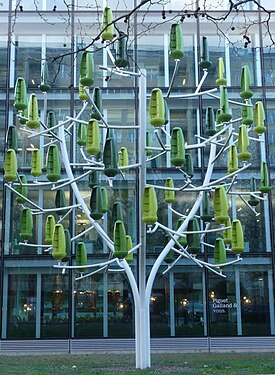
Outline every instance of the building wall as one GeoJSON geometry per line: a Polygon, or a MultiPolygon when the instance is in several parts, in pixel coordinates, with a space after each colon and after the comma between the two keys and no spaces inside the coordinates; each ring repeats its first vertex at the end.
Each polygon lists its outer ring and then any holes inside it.
{"type": "MultiPolygon", "coordinates": [[[[75,282],[75,274],[72,270],[63,275],[53,268],[54,261],[42,246],[21,245],[19,222],[20,206],[4,182],[1,186],[2,204],[1,289],[2,318],[1,339],[133,337],[133,299],[128,282],[122,273],[103,273],[75,282]]],[[[274,253],[273,248],[272,197],[256,206],[257,215],[250,210],[238,196],[232,195],[230,205],[232,216],[241,220],[245,234],[245,250],[242,263],[226,267],[226,278],[222,278],[185,260],[180,260],[172,271],[163,274],[171,260],[163,264],[154,285],[151,301],[151,337],[218,336],[274,336],[274,253]]],[[[48,143],[49,139],[28,139],[28,135],[19,123],[13,105],[14,84],[19,75],[26,79],[29,93],[37,93],[41,118],[45,120],[47,111],[53,110],[59,122],[79,112],[82,105],[78,96],[78,86],[80,55],[74,52],[91,42],[99,31],[99,15],[96,9],[86,11],[86,1],[75,1],[75,6],[66,11],[64,3],[47,0],[38,4],[39,14],[30,1],[2,2],[0,45],[0,115],[2,131],[0,135],[2,169],[5,147],[5,129],[12,124],[17,126],[19,134],[19,149],[17,155],[21,173],[25,173],[29,181],[34,180],[30,174],[31,148],[48,143]],[[49,59],[50,76],[54,79],[53,89],[48,95],[48,104],[45,108],[43,95],[39,90],[41,62],[45,57],[49,59]],[[53,13],[53,2],[58,8],[53,13]],[[23,12],[16,6],[22,4],[23,12]]],[[[218,57],[224,57],[230,99],[239,101],[241,67],[245,64],[249,65],[252,77],[253,103],[260,99],[265,103],[267,132],[262,142],[251,142],[252,166],[239,177],[239,190],[248,191],[251,176],[259,179],[260,160],[268,161],[271,180],[273,186],[275,159],[273,155],[274,135],[273,118],[275,114],[274,95],[274,45],[269,48],[265,25],[257,22],[250,30],[251,43],[245,49],[240,37],[243,18],[234,14],[217,26],[201,17],[185,19],[183,23],[185,57],[181,62],[168,103],[171,118],[170,127],[182,127],[188,144],[196,142],[195,133],[204,136],[205,108],[210,105],[217,109],[219,104],[214,97],[196,97],[185,100],[172,96],[194,92],[203,73],[198,68],[202,36],[207,36],[212,67],[203,86],[205,90],[215,87],[218,57]]],[[[144,21],[139,14],[129,29],[131,69],[146,68],[148,95],[155,86],[167,91],[175,64],[169,57],[169,31],[171,23],[161,19],[162,8],[155,5],[144,21]]],[[[103,96],[104,116],[109,122],[122,128],[138,122],[137,106],[138,90],[135,78],[123,78],[113,75],[106,81],[106,71],[97,69],[94,85],[102,88],[103,96]]],[[[130,170],[125,181],[121,176],[115,177],[113,190],[109,188],[107,179],[103,177],[100,183],[108,189],[111,207],[114,202],[121,200],[127,232],[137,244],[137,190],[136,171],[130,170]]],[[[162,185],[167,177],[173,177],[177,187],[182,186],[183,178],[176,169],[170,170],[169,154],[148,163],[148,181],[162,185]]],[[[108,258],[107,250],[95,231],[91,230],[84,237],[90,262],[108,258]]],[[[88,228],[89,222],[81,211],[74,209],[63,221],[73,237],[88,228]]],[[[148,271],[168,239],[159,231],[147,237],[148,271]]],[[[127,146],[131,163],[136,163],[137,151],[136,131],[132,129],[116,134],[117,147],[127,146]]],[[[50,208],[55,198],[55,191],[50,191],[47,186],[29,191],[29,198],[43,208],[50,208]]],[[[195,169],[193,184],[199,185],[204,176],[207,165],[208,151],[192,151],[195,169]]],[[[34,231],[30,244],[44,244],[46,214],[34,216],[34,231]]],[[[177,194],[174,210],[184,213],[192,207],[196,195],[177,194]]],[[[82,157],[77,142],[78,125],[74,125],[68,146],[72,160],[82,162],[82,157]]],[[[107,52],[99,40],[95,45],[95,66],[111,64],[107,52]]],[[[164,203],[159,206],[159,222],[176,226],[177,220],[164,203]]],[[[226,171],[226,156],[218,159],[214,177],[219,179],[226,171]]],[[[105,216],[102,224],[108,233],[112,234],[112,215],[111,208],[105,216]]],[[[250,7],[248,17],[254,21],[265,16],[264,12],[250,7]]],[[[88,178],[77,183],[84,197],[89,196],[88,178]]],[[[213,261],[213,248],[204,246],[201,259],[213,261]]],[[[124,2],[114,1],[115,16],[126,12],[124,2]]],[[[148,120],[148,127],[153,147],[158,145],[156,136],[148,120]]],[[[240,117],[240,107],[232,105],[233,118],[240,117]]],[[[73,204],[73,198],[66,186],[67,204],[73,204]]],[[[75,265],[75,249],[73,245],[70,263],[75,265]]],[[[137,274],[138,263],[136,255],[132,266],[137,274]]],[[[158,200],[163,203],[163,193],[158,192],[158,200]]],[[[81,174],[81,169],[75,166],[75,175],[81,174]]],[[[207,242],[213,242],[214,236],[208,235],[207,242]]],[[[270,32],[274,30],[274,23],[270,22],[270,32]]],[[[89,112],[82,120],[89,120],[89,112]]],[[[120,27],[125,28],[123,18],[120,27]]],[[[219,8],[213,14],[218,15],[219,8]]]]}

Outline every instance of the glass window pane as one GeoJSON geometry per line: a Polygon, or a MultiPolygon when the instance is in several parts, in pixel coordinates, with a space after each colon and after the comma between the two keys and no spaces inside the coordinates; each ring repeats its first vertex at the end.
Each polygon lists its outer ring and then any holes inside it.
{"type": "Polygon", "coordinates": [[[36,274],[26,274],[18,275],[14,274],[9,276],[8,281],[8,303],[7,338],[19,338],[23,339],[28,338],[35,338],[36,332],[36,311],[37,307],[36,300],[36,274]]]}
{"type": "Polygon", "coordinates": [[[134,304],[132,294],[127,281],[121,274],[109,274],[108,281],[108,327],[109,337],[133,337],[134,335],[133,329],[134,329],[133,323],[134,315],[134,304]]]}
{"type": "Polygon", "coordinates": [[[204,320],[202,292],[202,273],[193,267],[184,267],[180,273],[176,268],[175,271],[175,278],[174,282],[175,288],[175,326],[176,336],[202,336],[203,334],[204,320]]]}
{"type": "Polygon", "coordinates": [[[169,278],[167,273],[165,277],[161,277],[161,273],[156,279],[154,283],[152,292],[151,296],[150,307],[151,331],[151,337],[162,337],[170,335],[170,314],[169,291],[169,278]]]}
{"type": "Polygon", "coordinates": [[[240,273],[241,283],[241,297],[242,317],[243,335],[270,335],[270,323],[268,298],[268,282],[267,271],[263,267],[259,266],[260,267],[254,267],[250,270],[243,271],[240,273]]]}
{"type": "Polygon", "coordinates": [[[209,276],[209,310],[210,336],[232,336],[237,334],[237,306],[235,286],[234,273],[229,271],[225,270],[226,275],[226,279],[224,279],[211,273],[209,276]]]}
{"type": "Polygon", "coordinates": [[[164,70],[164,35],[151,35],[149,36],[143,36],[138,43],[138,65],[140,69],[146,69],[147,85],[149,87],[162,87],[165,85],[164,70]]]}
{"type": "MultiPolygon", "coordinates": [[[[103,337],[103,316],[104,312],[103,307],[103,294],[107,292],[103,290],[103,274],[98,274],[86,279],[80,280],[75,282],[74,299],[74,307],[75,315],[74,320],[75,324],[74,331],[75,337],[103,337]]],[[[74,276],[79,277],[80,273],[76,272],[74,276]]]]}
{"type": "Polygon", "coordinates": [[[68,275],[55,274],[43,274],[41,282],[41,337],[53,338],[68,338],[68,275]]]}

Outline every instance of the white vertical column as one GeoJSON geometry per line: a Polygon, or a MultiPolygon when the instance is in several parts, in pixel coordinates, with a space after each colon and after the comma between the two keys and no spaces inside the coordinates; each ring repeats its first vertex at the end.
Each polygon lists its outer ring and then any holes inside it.
{"type": "Polygon", "coordinates": [[[150,321],[149,306],[146,306],[145,299],[146,277],[146,226],[142,219],[142,199],[146,181],[146,154],[145,150],[146,146],[146,70],[142,69],[140,78],[139,79],[139,147],[138,152],[140,165],[139,174],[139,181],[138,214],[137,218],[139,226],[139,242],[141,246],[139,253],[138,263],[139,279],[140,307],[139,316],[139,327],[135,328],[136,336],[136,347],[140,347],[138,348],[140,355],[140,360],[139,368],[143,369],[149,367],[150,367],[150,321]]]}
{"type": "Polygon", "coordinates": [[[168,34],[164,34],[164,83],[165,87],[169,87],[169,38],[168,34]]]}
{"type": "MultiPolygon", "coordinates": [[[[255,59],[256,71],[256,75],[254,85],[262,87],[262,80],[261,67],[261,63],[260,48],[255,48],[255,59]]],[[[255,46],[260,46],[260,36],[259,34],[255,34],[254,36],[254,40],[255,46]]]]}
{"type": "Polygon", "coordinates": [[[194,63],[195,81],[195,85],[197,88],[199,81],[199,74],[198,61],[199,63],[198,54],[198,40],[196,36],[196,34],[193,35],[194,55],[194,63]]]}
{"type": "MultiPolygon", "coordinates": [[[[15,79],[15,40],[14,35],[15,34],[11,35],[10,53],[10,73],[9,71],[10,77],[9,76],[10,81],[10,86],[11,88],[14,87],[15,79]]],[[[12,111],[11,112],[12,114],[12,111]]]]}
{"type": "MultiPolygon", "coordinates": [[[[227,82],[227,86],[231,86],[231,74],[230,57],[230,52],[229,43],[225,37],[224,41],[225,55],[225,71],[227,82]]],[[[227,36],[228,38],[230,37],[228,36],[227,36]]]]}

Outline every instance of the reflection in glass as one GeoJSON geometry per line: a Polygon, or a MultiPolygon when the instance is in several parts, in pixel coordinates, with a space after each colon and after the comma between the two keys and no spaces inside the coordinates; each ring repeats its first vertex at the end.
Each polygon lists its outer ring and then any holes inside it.
{"type": "Polygon", "coordinates": [[[47,275],[42,275],[41,294],[41,337],[56,337],[54,338],[68,337],[68,276],[59,274],[53,275],[52,273],[47,275]]]}
{"type": "MultiPolygon", "coordinates": [[[[102,274],[98,274],[98,275],[75,282],[74,298],[75,324],[74,330],[75,334],[75,337],[102,337],[103,333],[103,313],[104,315],[103,306],[103,278],[102,274]]],[[[74,275],[79,276],[79,272],[74,275]]]]}
{"type": "Polygon", "coordinates": [[[134,333],[133,332],[134,308],[134,304],[132,294],[130,288],[126,279],[120,274],[109,274],[108,277],[108,325],[109,337],[133,337],[134,333]]]}
{"type": "Polygon", "coordinates": [[[227,271],[226,274],[226,279],[213,275],[214,274],[209,275],[209,282],[208,286],[209,294],[209,312],[210,336],[232,336],[237,334],[237,304],[235,287],[234,274],[227,271]]]}
{"type": "Polygon", "coordinates": [[[203,309],[202,278],[202,273],[194,268],[190,269],[186,267],[182,272],[178,272],[174,274],[175,296],[175,326],[176,336],[196,336],[203,335],[204,319],[203,309]]]}
{"type": "Polygon", "coordinates": [[[164,276],[159,275],[156,279],[154,283],[152,292],[151,297],[150,305],[151,327],[151,333],[152,337],[161,337],[170,335],[170,315],[169,292],[169,273],[164,276]]]}
{"type": "Polygon", "coordinates": [[[146,71],[147,83],[148,87],[162,87],[165,85],[164,74],[164,48],[163,50],[164,43],[164,39],[163,35],[151,35],[149,36],[144,36],[138,44],[138,65],[140,69],[144,68],[146,71]]]}
{"type": "Polygon", "coordinates": [[[254,270],[247,270],[240,273],[241,287],[241,297],[242,319],[243,335],[270,335],[270,324],[268,298],[268,284],[267,271],[264,271],[260,266],[257,270],[254,266],[254,270]]]}
{"type": "Polygon", "coordinates": [[[36,332],[36,311],[37,307],[36,286],[36,274],[23,274],[21,275],[9,275],[8,280],[8,303],[7,338],[35,338],[36,332]]]}

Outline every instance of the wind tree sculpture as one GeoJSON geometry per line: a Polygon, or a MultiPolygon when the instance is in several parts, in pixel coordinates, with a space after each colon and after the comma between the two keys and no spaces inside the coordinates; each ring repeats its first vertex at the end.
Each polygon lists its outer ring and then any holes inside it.
{"type": "Polygon", "coordinates": [[[37,94],[31,93],[28,101],[25,80],[21,77],[16,81],[14,104],[19,124],[30,143],[34,137],[49,137],[45,165],[41,148],[31,148],[31,163],[30,178],[18,171],[16,151],[18,147],[17,127],[11,124],[8,128],[4,166],[5,187],[13,192],[21,208],[20,227],[21,246],[35,246],[51,252],[52,256],[58,263],[53,266],[64,273],[68,269],[79,270],[80,274],[75,274],[75,281],[88,277],[97,273],[112,271],[124,272],[131,286],[134,302],[136,357],[136,367],[142,369],[150,367],[150,300],[153,284],[160,266],[166,265],[163,273],[169,272],[184,258],[223,277],[223,270],[227,265],[239,262],[245,247],[241,221],[230,219],[228,201],[231,194],[238,195],[255,214],[258,203],[267,199],[267,194],[270,189],[266,162],[261,163],[260,184],[257,188],[256,178],[252,178],[250,191],[237,191],[238,176],[250,166],[249,142],[264,142],[265,120],[263,105],[259,100],[254,106],[251,101],[253,93],[250,89],[250,75],[248,66],[242,67],[240,102],[234,102],[228,99],[223,58],[218,59],[217,88],[201,92],[210,65],[207,38],[203,37],[200,66],[202,77],[195,91],[187,95],[172,96],[171,92],[180,62],[184,56],[182,26],[178,23],[172,24],[170,32],[170,58],[175,60],[174,72],[166,94],[159,88],[154,88],[149,96],[149,123],[147,128],[147,108],[146,71],[130,71],[127,57],[126,34],[121,32],[115,37],[111,8],[106,8],[103,15],[102,38],[111,61],[112,66],[98,66],[103,70],[126,79],[133,76],[138,80],[139,89],[138,112],[138,125],[116,127],[104,119],[101,88],[96,87],[91,90],[94,80],[95,69],[93,59],[93,51],[86,50],[82,55],[80,66],[79,97],[83,106],[76,116],[57,121],[54,111],[47,112],[47,96],[51,88],[48,76],[47,61],[42,61],[42,79],[39,87],[44,100],[43,119],[39,117],[37,94]],[[166,99],[209,96],[217,100],[216,116],[212,107],[207,107],[205,118],[205,137],[197,135],[197,144],[186,144],[181,127],[173,127],[171,133],[167,129],[169,122],[169,110],[166,99]],[[136,219],[139,234],[135,244],[126,233],[121,202],[116,201],[111,208],[108,203],[110,197],[103,183],[99,182],[98,175],[105,176],[109,182],[109,191],[113,189],[113,180],[121,174],[125,180],[130,169],[136,169],[138,189],[138,207],[136,219]],[[170,171],[181,174],[183,182],[181,187],[174,187],[173,179],[169,177],[160,185],[147,183],[146,168],[148,162],[164,154],[170,154],[170,171]],[[101,262],[88,264],[84,236],[92,229],[96,230],[109,252],[109,259],[101,262]],[[168,242],[156,259],[147,278],[146,269],[146,236],[159,230],[170,238],[168,242]],[[128,149],[124,147],[117,151],[115,133],[122,133],[129,128],[136,132],[138,147],[136,164],[129,164],[128,149]],[[201,149],[209,152],[207,169],[202,184],[196,187],[193,180],[193,164],[190,151],[201,149]],[[71,239],[69,228],[64,228],[64,218],[79,210],[84,212],[91,226],[71,239]],[[43,208],[27,197],[29,188],[46,188],[56,192],[55,206],[50,209],[43,208]],[[158,220],[158,202],[156,193],[159,189],[164,191],[164,199],[172,213],[179,220],[176,228],[169,227],[158,220]],[[46,215],[44,243],[35,244],[28,243],[33,234],[33,215],[46,215]],[[77,128],[77,140],[82,160],[78,163],[70,162],[66,139],[73,137],[73,127],[77,128]],[[176,197],[196,194],[196,198],[187,216],[173,208],[176,197]],[[227,154],[227,174],[216,180],[212,177],[215,163],[221,155],[227,154]],[[209,263],[199,258],[202,245],[214,249],[214,263],[209,263]],[[91,192],[88,203],[79,190],[78,181],[88,179],[91,192]],[[109,236],[102,223],[107,214],[113,217],[113,237],[109,236]],[[232,120],[230,105],[242,106],[242,117],[232,120]],[[71,188],[75,203],[67,206],[64,190],[66,186],[71,188]],[[153,128],[159,147],[151,147],[149,133],[153,128]],[[209,233],[217,233],[215,244],[206,243],[205,236],[209,233]],[[70,260],[71,246],[75,242],[75,265],[70,260]],[[73,169],[76,164],[84,172],[75,178],[73,169]],[[236,259],[227,261],[226,256],[228,251],[236,253],[236,259]],[[131,266],[134,262],[138,264],[138,275],[137,280],[131,266]],[[171,252],[176,255],[170,263],[163,262],[171,252]],[[83,113],[93,113],[88,123],[83,120],[83,113]],[[116,42],[115,56],[111,52],[110,45],[116,42]],[[66,179],[61,179],[61,168],[65,169],[66,179]],[[169,140],[166,145],[162,141],[162,134],[169,140]],[[219,90],[219,96],[213,93],[219,90]],[[214,213],[210,208],[210,200],[214,213]]]}

